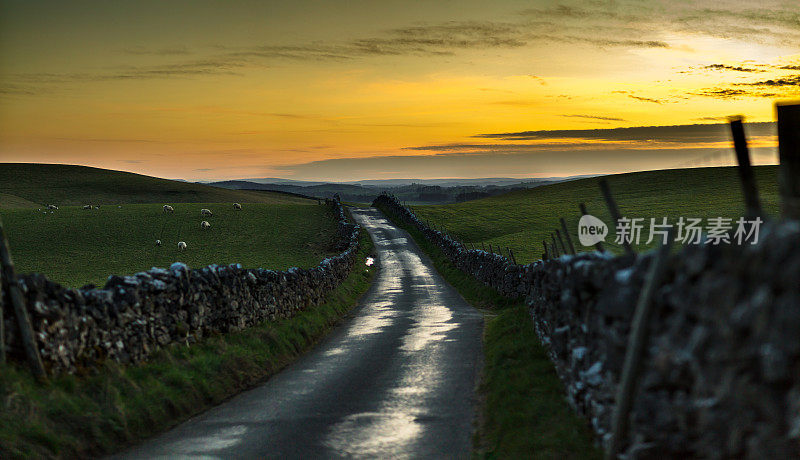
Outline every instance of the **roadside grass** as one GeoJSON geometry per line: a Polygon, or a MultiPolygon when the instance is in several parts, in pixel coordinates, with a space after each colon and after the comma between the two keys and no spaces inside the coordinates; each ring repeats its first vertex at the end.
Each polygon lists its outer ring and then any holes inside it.
{"type": "MultiPolygon", "coordinates": [[[[564,217],[576,250],[594,248],[583,248],[578,241],[577,229],[580,216],[579,203],[586,203],[589,213],[601,219],[609,225],[610,236],[605,241],[614,243],[614,227],[598,186],[599,178],[587,178],[517,191],[489,198],[454,204],[413,206],[414,212],[421,218],[435,223],[437,227],[444,225],[449,233],[467,244],[475,244],[477,248],[490,244],[495,248],[511,247],[519,263],[529,263],[542,257],[542,240],[551,241],[550,233],[561,228],[559,217],[564,217]]],[[[707,168],[649,171],[605,176],[623,216],[645,218],[640,250],[648,249],[656,243],[647,246],[650,218],[660,219],[667,216],[672,224],[681,216],[688,218],[731,217],[735,219],[744,215],[744,203],[736,169],[732,167],[707,168]]],[[[763,208],[772,216],[778,213],[777,166],[759,166],[754,168],[763,208]]],[[[620,248],[608,243],[609,250],[620,252],[620,248]]]]}
{"type": "Polygon", "coordinates": [[[261,267],[282,270],[295,266],[308,268],[335,252],[336,222],[328,206],[317,205],[315,200],[313,206],[291,203],[261,203],[243,204],[242,211],[235,211],[230,203],[172,203],[176,213],[164,214],[161,204],[112,205],[93,210],[84,210],[80,207],[62,207],[51,214],[29,209],[12,209],[1,211],[18,273],[39,272],[68,287],[77,287],[91,283],[102,287],[110,274],[127,275],[154,267],[165,267],[176,261],[181,261],[192,267],[201,267],[213,263],[221,264],[240,263],[247,268],[261,267]],[[213,210],[213,217],[200,217],[201,208],[213,210]],[[210,221],[211,229],[202,230],[199,223],[204,220],[210,221]],[[178,251],[177,241],[186,241],[186,251],[178,251]],[[155,246],[156,239],[162,240],[162,246],[155,246]]]}
{"type": "Polygon", "coordinates": [[[315,343],[352,308],[368,287],[374,274],[372,269],[361,266],[362,261],[372,253],[373,245],[367,233],[362,229],[360,235],[361,246],[355,266],[349,277],[329,296],[325,304],[310,308],[289,319],[265,324],[239,332],[208,337],[191,346],[173,344],[161,350],[145,363],[124,368],[109,361],[93,375],[55,377],[47,384],[36,383],[26,369],[13,365],[0,366],[0,458],[73,458],[99,455],[110,452],[162,431],[262,381],[282,368],[315,343]]]}
{"type": "Polygon", "coordinates": [[[37,207],[52,204],[60,206],[100,205],[144,203],[262,203],[291,203],[316,205],[316,201],[274,192],[232,190],[200,184],[159,178],[119,171],[73,165],[16,163],[0,163],[0,208],[37,207]]]}
{"type": "Polygon", "coordinates": [[[437,270],[472,305],[485,313],[484,340],[484,366],[479,391],[482,400],[476,433],[473,440],[475,458],[493,458],[600,459],[603,453],[593,444],[593,436],[586,421],[574,413],[566,400],[564,388],[534,330],[532,321],[523,302],[507,299],[492,288],[484,285],[454,266],[438,248],[426,240],[420,232],[408,226],[395,222],[411,234],[418,246],[430,256],[437,270]]]}

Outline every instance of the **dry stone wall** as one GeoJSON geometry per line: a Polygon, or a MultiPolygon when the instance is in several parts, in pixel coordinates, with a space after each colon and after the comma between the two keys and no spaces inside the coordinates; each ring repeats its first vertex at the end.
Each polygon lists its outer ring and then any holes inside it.
{"type": "MultiPolygon", "coordinates": [[[[631,428],[624,458],[800,458],[800,226],[799,222],[767,223],[756,245],[688,246],[669,258],[665,276],[656,291],[649,343],[633,407],[631,428]]],[[[445,234],[429,228],[397,200],[383,194],[373,203],[395,219],[417,228],[446,254],[454,264],[507,296],[525,297],[537,334],[547,347],[573,407],[586,417],[602,443],[609,442],[614,405],[634,309],[652,254],[614,257],[593,252],[515,267],[502,257],[482,251],[467,250],[445,234]]]]}
{"type": "MultiPolygon", "coordinates": [[[[158,348],[176,342],[191,343],[206,335],[238,330],[270,320],[290,317],[305,308],[319,303],[349,275],[358,251],[358,226],[348,221],[340,204],[331,200],[327,204],[333,207],[338,221],[340,253],[324,260],[318,266],[308,269],[294,268],[284,271],[242,268],[239,264],[224,266],[211,265],[200,269],[192,269],[181,263],[175,263],[169,269],[155,268],[129,276],[111,276],[102,289],[69,289],[51,281],[41,274],[22,275],[19,279],[44,364],[50,373],[84,371],[109,358],[121,363],[133,363],[141,361],[158,348]]],[[[24,361],[16,319],[6,308],[5,322],[7,346],[11,357],[24,361]]]]}

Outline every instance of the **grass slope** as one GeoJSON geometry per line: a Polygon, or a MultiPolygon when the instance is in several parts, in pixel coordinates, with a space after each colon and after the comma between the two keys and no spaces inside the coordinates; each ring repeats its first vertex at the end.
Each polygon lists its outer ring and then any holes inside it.
{"type": "Polygon", "coordinates": [[[31,202],[34,207],[55,204],[59,206],[93,204],[160,203],[180,202],[199,203],[299,203],[312,204],[309,200],[273,192],[241,191],[151,177],[132,173],[71,165],[9,163],[0,163],[0,208],[19,207],[8,195],[31,202]]]}
{"type": "MultiPolygon", "coordinates": [[[[550,234],[556,228],[560,229],[559,217],[565,217],[575,248],[581,250],[577,237],[577,223],[580,216],[579,202],[586,203],[589,213],[598,217],[608,224],[611,235],[606,241],[614,242],[614,228],[598,187],[598,178],[588,178],[530,189],[463,203],[437,206],[413,206],[415,213],[422,218],[444,226],[455,237],[480,247],[480,243],[514,250],[518,263],[531,262],[542,257],[542,240],[551,241],[550,234]]],[[[732,167],[662,170],[606,176],[623,217],[646,217],[642,243],[647,240],[650,218],[670,217],[670,223],[679,217],[739,217],[743,215],[744,205],[736,169],[732,167]]],[[[777,166],[761,166],[754,169],[764,209],[773,214],[778,212],[777,166]]]]}
{"type": "Polygon", "coordinates": [[[474,307],[485,310],[484,347],[485,358],[480,393],[483,402],[480,412],[478,430],[474,439],[474,458],[491,458],[599,459],[603,454],[593,445],[593,438],[587,422],[574,413],[566,401],[564,388],[534,330],[533,324],[523,303],[502,297],[497,291],[478,282],[450,263],[438,248],[431,244],[417,231],[407,226],[401,226],[409,232],[416,242],[432,259],[437,270],[474,307]]]}
{"type": "MultiPolygon", "coordinates": [[[[367,289],[373,276],[372,271],[357,265],[349,276],[329,297],[325,304],[308,309],[290,319],[269,323],[240,332],[206,338],[191,347],[176,344],[163,349],[146,363],[125,368],[109,363],[94,376],[63,376],[52,379],[48,384],[37,384],[26,370],[10,365],[0,366],[0,458],[83,458],[114,450],[163,430],[222,401],[241,390],[251,387],[274,373],[311,346],[347,312],[367,289]]],[[[362,229],[358,263],[372,252],[372,241],[362,229]]]]}
{"type": "Polygon", "coordinates": [[[2,215],[18,272],[42,272],[53,280],[73,288],[90,282],[102,286],[109,274],[131,274],[154,266],[165,267],[176,261],[186,262],[191,268],[214,264],[240,263],[249,268],[285,269],[293,266],[310,267],[331,254],[336,233],[336,222],[328,207],[314,202],[313,206],[293,203],[245,203],[242,211],[234,211],[231,204],[174,204],[175,214],[164,214],[160,204],[103,206],[98,210],[84,210],[79,207],[62,207],[51,214],[31,209],[4,210],[2,215]],[[214,217],[201,217],[199,210],[204,207],[211,208],[214,217]],[[183,253],[177,250],[177,241],[186,241],[188,248],[183,253]],[[200,230],[201,220],[208,220],[212,226],[209,230],[200,230]],[[155,246],[156,238],[164,242],[162,247],[155,246]]]}

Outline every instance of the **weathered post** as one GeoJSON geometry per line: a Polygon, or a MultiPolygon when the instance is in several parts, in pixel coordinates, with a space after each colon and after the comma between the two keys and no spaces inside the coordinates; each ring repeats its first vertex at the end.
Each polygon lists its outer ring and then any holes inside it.
{"type": "Polygon", "coordinates": [[[553,254],[554,257],[557,258],[561,255],[556,241],[554,233],[551,233],[552,244],[553,254]]]}
{"type": "Polygon", "coordinates": [[[507,247],[509,253],[512,261],[514,265],[517,265],[517,262],[515,256],[513,252],[510,248],[507,247]]]}
{"type": "MultiPolygon", "coordinates": [[[[602,193],[609,209],[613,221],[614,227],[619,221],[621,217],[615,201],[612,195],[608,184],[605,179],[600,179],[599,184],[602,193]]],[[[623,239],[623,246],[627,255],[633,255],[634,253],[629,241],[627,239],[623,239]]]]}
{"type": "Polygon", "coordinates": [[[568,245],[568,248],[571,254],[575,255],[576,251],[571,239],[566,223],[565,219],[561,216],[560,221],[565,238],[568,245]]]}
{"type": "Polygon", "coordinates": [[[494,253],[491,243],[488,244],[489,249],[489,253],[494,254],[494,253]]]}
{"type": "Polygon", "coordinates": [[[543,247],[544,251],[545,259],[550,259],[551,257],[547,242],[545,241],[547,240],[543,240],[543,247]]]}
{"type": "Polygon", "coordinates": [[[484,242],[481,242],[481,248],[485,253],[486,249],[484,242]]]}
{"type": "MultiPolygon", "coordinates": [[[[582,214],[583,215],[588,215],[588,213],[586,207],[584,203],[580,203],[579,207],[582,214]]],[[[595,245],[596,249],[600,252],[604,252],[604,247],[602,243],[603,242],[598,241],[595,245]]]]}
{"type": "Polygon", "coordinates": [[[783,217],[787,219],[800,219],[800,104],[781,104],[777,105],[779,156],[780,161],[779,174],[779,187],[781,198],[781,212],[783,217]]]}
{"type": "Polygon", "coordinates": [[[9,298],[19,325],[21,341],[27,357],[28,362],[33,373],[36,378],[42,380],[46,379],[46,374],[36,345],[35,338],[28,314],[24,304],[24,300],[20,291],[12,260],[8,243],[3,227],[2,219],[0,219],[0,263],[8,288],[9,298]]]}
{"type": "Polygon", "coordinates": [[[667,242],[660,247],[650,266],[637,302],[631,327],[620,383],[617,390],[616,403],[614,412],[612,437],[606,455],[606,460],[615,459],[622,446],[628,430],[630,411],[635,394],[643,355],[647,346],[649,330],[649,322],[652,310],[652,301],[653,295],[662,279],[666,270],[666,266],[674,235],[674,229],[670,229],[668,233],[667,242]]]}
{"type": "Polygon", "coordinates": [[[752,218],[763,215],[761,207],[753,170],[751,164],[749,151],[741,117],[730,119],[730,127],[737,159],[738,167],[737,168],[741,183],[746,207],[746,213],[747,217],[752,218]]]}
{"type": "Polygon", "coordinates": [[[1,268],[0,271],[0,364],[6,364],[5,334],[4,311],[4,278],[3,273],[1,268]]]}
{"type": "Polygon", "coordinates": [[[560,245],[561,252],[564,254],[569,254],[569,253],[563,239],[562,240],[561,232],[557,229],[555,229],[555,233],[558,241],[560,245]]]}

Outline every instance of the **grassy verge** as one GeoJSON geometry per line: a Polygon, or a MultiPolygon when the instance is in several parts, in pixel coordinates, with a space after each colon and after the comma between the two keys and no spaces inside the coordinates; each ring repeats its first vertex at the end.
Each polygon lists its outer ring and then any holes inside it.
{"type": "Polygon", "coordinates": [[[373,273],[359,264],[373,250],[372,241],[363,229],[360,236],[362,246],[354,269],[348,278],[331,294],[325,304],[308,309],[292,318],[251,328],[241,332],[209,337],[192,346],[172,345],[162,350],[147,362],[137,366],[123,367],[108,362],[96,375],[79,377],[65,375],[53,379],[47,384],[37,384],[26,370],[10,365],[0,367],[0,458],[83,457],[111,451],[161,431],[258,383],[276,372],[314,344],[352,307],[369,286],[373,273]]]}
{"type": "Polygon", "coordinates": [[[410,227],[400,225],[409,232],[416,242],[432,259],[437,270],[471,304],[485,312],[484,347],[485,359],[480,391],[483,404],[480,411],[479,424],[474,441],[474,455],[479,458],[568,458],[593,459],[602,457],[601,451],[594,446],[592,434],[586,422],[572,411],[565,398],[564,388],[536,334],[524,303],[503,297],[495,290],[478,282],[453,265],[437,247],[427,241],[420,232],[410,227]]]}

